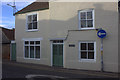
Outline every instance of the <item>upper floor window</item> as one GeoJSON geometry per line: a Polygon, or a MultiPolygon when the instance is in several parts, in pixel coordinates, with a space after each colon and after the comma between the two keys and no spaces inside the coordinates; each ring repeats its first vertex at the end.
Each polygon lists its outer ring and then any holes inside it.
{"type": "Polygon", "coordinates": [[[94,10],[82,10],[80,11],[79,12],[79,28],[82,29],[93,29],[94,27],[94,10]]]}
{"type": "Polygon", "coordinates": [[[27,18],[27,30],[37,30],[37,14],[32,14],[34,15],[28,15],[27,18]]]}

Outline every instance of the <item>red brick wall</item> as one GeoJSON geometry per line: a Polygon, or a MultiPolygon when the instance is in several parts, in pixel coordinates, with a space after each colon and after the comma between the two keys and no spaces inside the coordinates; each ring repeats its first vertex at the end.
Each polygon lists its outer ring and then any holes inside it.
{"type": "Polygon", "coordinates": [[[6,59],[10,60],[10,44],[3,44],[2,47],[2,59],[6,59]]]}

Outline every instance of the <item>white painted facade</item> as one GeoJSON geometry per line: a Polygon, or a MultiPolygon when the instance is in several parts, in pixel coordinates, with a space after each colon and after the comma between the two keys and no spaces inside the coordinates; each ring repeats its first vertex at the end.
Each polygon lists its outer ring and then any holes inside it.
{"type": "Polygon", "coordinates": [[[38,64],[42,64],[51,66],[52,64],[52,41],[50,40],[61,40],[61,38],[64,42],[63,63],[63,67],[66,68],[78,69],[89,70],[93,70],[100,71],[101,69],[101,56],[100,52],[101,42],[97,35],[97,30],[95,30],[101,28],[105,30],[106,30],[107,34],[106,38],[104,38],[103,45],[103,55],[104,67],[104,71],[113,72],[118,72],[118,7],[118,3],[116,2],[111,3],[111,2],[104,3],[100,2],[88,2],[90,3],[84,2],[50,2],[49,5],[49,9],[24,13],[22,14],[17,14],[15,15],[16,19],[16,37],[17,61],[20,62],[33,63],[38,64]],[[40,60],[30,59],[24,59],[24,44],[23,44],[26,39],[31,40],[35,40],[40,39],[41,44],[40,45],[41,49],[40,56],[41,54],[40,60]],[[79,49],[80,51],[80,45],[78,45],[82,42],[94,42],[95,52],[95,57],[94,61],[87,60],[87,61],[80,60],[80,54],[79,49]],[[93,19],[93,23],[94,27],[89,29],[85,28],[86,29],[80,29],[80,25],[79,21],[80,16],[79,14],[81,10],[89,10],[87,9],[92,9],[94,10],[93,19]],[[37,30],[27,31],[26,28],[26,17],[31,14],[35,14],[37,13],[38,26],[37,30]],[[69,47],[70,44],[74,45],[74,47],[69,47]]]}

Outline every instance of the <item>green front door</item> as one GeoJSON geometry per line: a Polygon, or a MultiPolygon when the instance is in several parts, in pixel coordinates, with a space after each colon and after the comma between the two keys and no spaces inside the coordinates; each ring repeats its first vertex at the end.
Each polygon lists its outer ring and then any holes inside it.
{"type": "Polygon", "coordinates": [[[53,46],[53,66],[61,66],[62,68],[63,64],[63,44],[53,44],[52,48],[53,46]]]}
{"type": "Polygon", "coordinates": [[[14,60],[15,62],[16,58],[16,43],[12,43],[11,46],[11,60],[14,60]]]}

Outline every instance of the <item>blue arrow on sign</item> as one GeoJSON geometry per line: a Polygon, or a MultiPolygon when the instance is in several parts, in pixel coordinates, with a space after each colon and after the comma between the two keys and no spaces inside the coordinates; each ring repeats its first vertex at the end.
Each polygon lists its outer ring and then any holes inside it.
{"type": "Polygon", "coordinates": [[[97,33],[97,35],[99,38],[103,38],[106,37],[106,31],[101,29],[101,31],[100,29],[97,33]]]}

